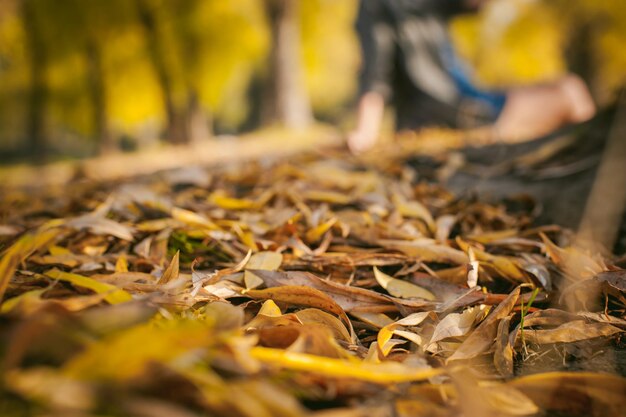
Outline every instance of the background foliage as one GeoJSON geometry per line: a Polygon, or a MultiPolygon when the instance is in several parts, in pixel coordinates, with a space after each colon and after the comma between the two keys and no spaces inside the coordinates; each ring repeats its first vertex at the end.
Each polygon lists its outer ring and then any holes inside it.
{"type": "MultiPolygon", "coordinates": [[[[123,146],[140,147],[157,142],[160,137],[175,142],[177,125],[189,122],[201,127],[202,139],[216,131],[234,133],[259,127],[264,85],[269,76],[270,28],[265,8],[270,0],[0,0],[0,152],[36,152],[38,147],[64,154],[87,155],[123,146]],[[46,137],[42,144],[32,139],[37,136],[46,137]]],[[[466,15],[452,22],[452,36],[459,52],[472,66],[479,82],[497,88],[546,81],[572,69],[585,77],[600,102],[609,101],[626,79],[626,56],[621,50],[626,41],[626,6],[622,0],[490,0],[478,15],[466,15]]],[[[353,103],[359,62],[359,50],[353,31],[357,0],[300,0],[299,16],[300,42],[305,86],[315,117],[337,123],[353,103]]]]}

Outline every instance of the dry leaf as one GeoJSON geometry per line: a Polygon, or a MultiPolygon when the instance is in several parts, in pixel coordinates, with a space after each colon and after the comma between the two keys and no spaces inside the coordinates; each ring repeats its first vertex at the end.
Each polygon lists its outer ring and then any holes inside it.
{"type": "Polygon", "coordinates": [[[374,274],[376,279],[381,286],[388,291],[391,295],[402,298],[422,298],[428,300],[435,300],[435,296],[429,291],[409,282],[396,279],[382,272],[376,267],[374,267],[374,274]]]}
{"type": "Polygon", "coordinates": [[[491,347],[494,342],[498,327],[499,321],[508,316],[518,300],[520,293],[520,287],[517,287],[510,295],[491,312],[467,338],[459,347],[448,360],[449,361],[472,358],[484,352],[491,347]]]}

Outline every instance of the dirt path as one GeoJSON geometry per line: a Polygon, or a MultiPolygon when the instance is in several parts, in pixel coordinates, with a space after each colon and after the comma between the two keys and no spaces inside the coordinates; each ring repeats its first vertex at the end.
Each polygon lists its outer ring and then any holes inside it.
{"type": "Polygon", "coordinates": [[[139,152],[115,154],[108,156],[80,160],[56,162],[37,167],[25,164],[0,167],[0,188],[38,188],[63,185],[67,183],[79,173],[88,179],[97,180],[110,180],[146,174],[188,165],[202,165],[206,166],[261,158],[268,154],[277,157],[293,154],[321,146],[341,144],[341,134],[337,130],[324,126],[318,126],[306,131],[298,132],[270,129],[239,137],[218,137],[211,141],[187,146],[175,146],[165,145],[139,152]]]}

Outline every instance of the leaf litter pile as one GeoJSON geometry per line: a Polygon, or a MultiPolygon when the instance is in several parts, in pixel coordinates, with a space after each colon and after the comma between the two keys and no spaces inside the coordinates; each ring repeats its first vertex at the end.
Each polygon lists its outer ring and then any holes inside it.
{"type": "Polygon", "coordinates": [[[371,164],[305,155],[287,161],[253,162],[215,169],[187,168],[114,183],[80,182],[41,194],[7,190],[1,202],[0,249],[0,348],[1,362],[0,415],[7,416],[309,416],[440,416],[575,415],[620,416],[626,406],[626,363],[624,351],[626,273],[612,256],[589,252],[575,245],[572,233],[555,226],[533,227],[531,213],[453,196],[442,187],[422,180],[414,169],[398,164],[371,164]]]}

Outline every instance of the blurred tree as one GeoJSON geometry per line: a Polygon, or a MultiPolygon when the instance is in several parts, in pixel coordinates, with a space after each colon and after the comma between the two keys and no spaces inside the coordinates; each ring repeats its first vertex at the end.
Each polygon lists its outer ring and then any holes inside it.
{"type": "Polygon", "coordinates": [[[272,39],[269,60],[269,72],[265,107],[266,113],[264,119],[268,122],[277,122],[289,128],[305,128],[312,122],[312,115],[309,98],[305,89],[303,68],[301,58],[300,16],[299,11],[301,0],[264,0],[265,8],[272,39]]]}
{"type": "Polygon", "coordinates": [[[28,101],[27,134],[28,146],[32,150],[34,159],[38,162],[45,160],[47,142],[45,128],[45,109],[48,93],[48,83],[46,77],[46,71],[48,63],[48,53],[44,40],[44,34],[41,30],[42,25],[36,12],[39,0],[22,0],[21,11],[26,37],[30,75],[30,91],[28,101]]]}
{"type": "Polygon", "coordinates": [[[92,128],[101,152],[106,153],[118,149],[117,141],[111,129],[110,103],[108,91],[110,82],[106,73],[105,62],[106,45],[114,33],[124,30],[132,24],[132,19],[124,0],[109,0],[105,2],[87,2],[79,0],[57,0],[57,8],[64,3],[70,22],[71,33],[73,41],[71,47],[77,53],[83,56],[86,62],[86,82],[92,114],[92,128]]]}
{"type": "Polygon", "coordinates": [[[626,40],[626,3],[622,0],[582,0],[574,2],[566,0],[491,0],[478,15],[461,17],[452,23],[452,33],[459,52],[473,64],[478,79],[487,85],[505,88],[516,85],[540,82],[556,78],[569,70],[577,72],[589,82],[595,95],[601,102],[614,99],[614,92],[626,83],[626,55],[622,50],[626,40]]]}
{"type": "Polygon", "coordinates": [[[170,50],[175,47],[171,31],[166,30],[167,18],[167,5],[160,0],[135,0],[140,21],[144,28],[148,42],[150,55],[161,89],[167,119],[166,136],[167,140],[173,143],[183,143],[189,141],[189,134],[186,119],[188,115],[185,108],[186,100],[184,89],[181,83],[181,77],[177,76],[180,72],[179,63],[174,59],[170,59],[176,53],[170,50]]]}
{"type": "Polygon", "coordinates": [[[254,68],[260,64],[267,48],[267,32],[263,26],[262,9],[258,0],[182,0],[178,2],[171,2],[170,16],[174,16],[171,27],[174,33],[177,44],[177,59],[182,65],[182,80],[187,92],[188,123],[192,140],[201,139],[209,135],[210,115],[237,124],[245,116],[246,106],[244,94],[254,68]]]}
{"type": "Polygon", "coordinates": [[[30,89],[29,58],[25,52],[26,37],[24,31],[24,25],[21,16],[21,4],[16,0],[0,1],[0,131],[0,142],[4,149],[17,147],[16,144],[23,139],[26,114],[28,113],[27,94],[30,89]]]}
{"type": "Polygon", "coordinates": [[[337,1],[333,0],[303,0],[301,4],[302,47],[305,78],[305,83],[315,114],[336,120],[338,110],[349,108],[349,101],[353,99],[356,90],[360,48],[354,30],[354,23],[358,2],[354,0],[337,1]]]}
{"type": "Polygon", "coordinates": [[[163,94],[168,123],[167,136],[172,142],[184,142],[190,140],[200,140],[210,135],[210,113],[223,114],[224,98],[228,97],[243,107],[241,100],[236,100],[237,96],[242,97],[253,68],[262,56],[265,45],[265,33],[258,27],[262,25],[258,4],[254,1],[192,0],[182,0],[175,2],[159,0],[136,0],[140,17],[146,32],[152,60],[163,94]],[[236,91],[231,90],[234,82],[236,91]]]}
{"type": "Polygon", "coordinates": [[[352,94],[358,58],[352,27],[356,1],[310,0],[92,0],[0,0],[0,148],[43,153],[47,150],[81,156],[114,150],[122,143],[152,144],[162,131],[169,140],[184,141],[209,137],[214,119],[223,130],[236,131],[249,109],[248,85],[255,74],[276,74],[270,96],[276,98],[271,117],[292,126],[305,125],[311,120],[311,106],[318,112],[337,115],[336,109],[345,104],[352,94]],[[279,96],[282,115],[278,116],[279,96]]]}
{"type": "Polygon", "coordinates": [[[269,43],[269,34],[265,22],[263,4],[258,0],[196,0],[193,8],[189,7],[176,22],[176,30],[181,38],[181,58],[184,63],[186,81],[197,94],[201,107],[218,119],[221,126],[227,126],[234,130],[245,117],[249,106],[246,94],[249,83],[254,73],[258,73],[265,61],[269,43]]]}

